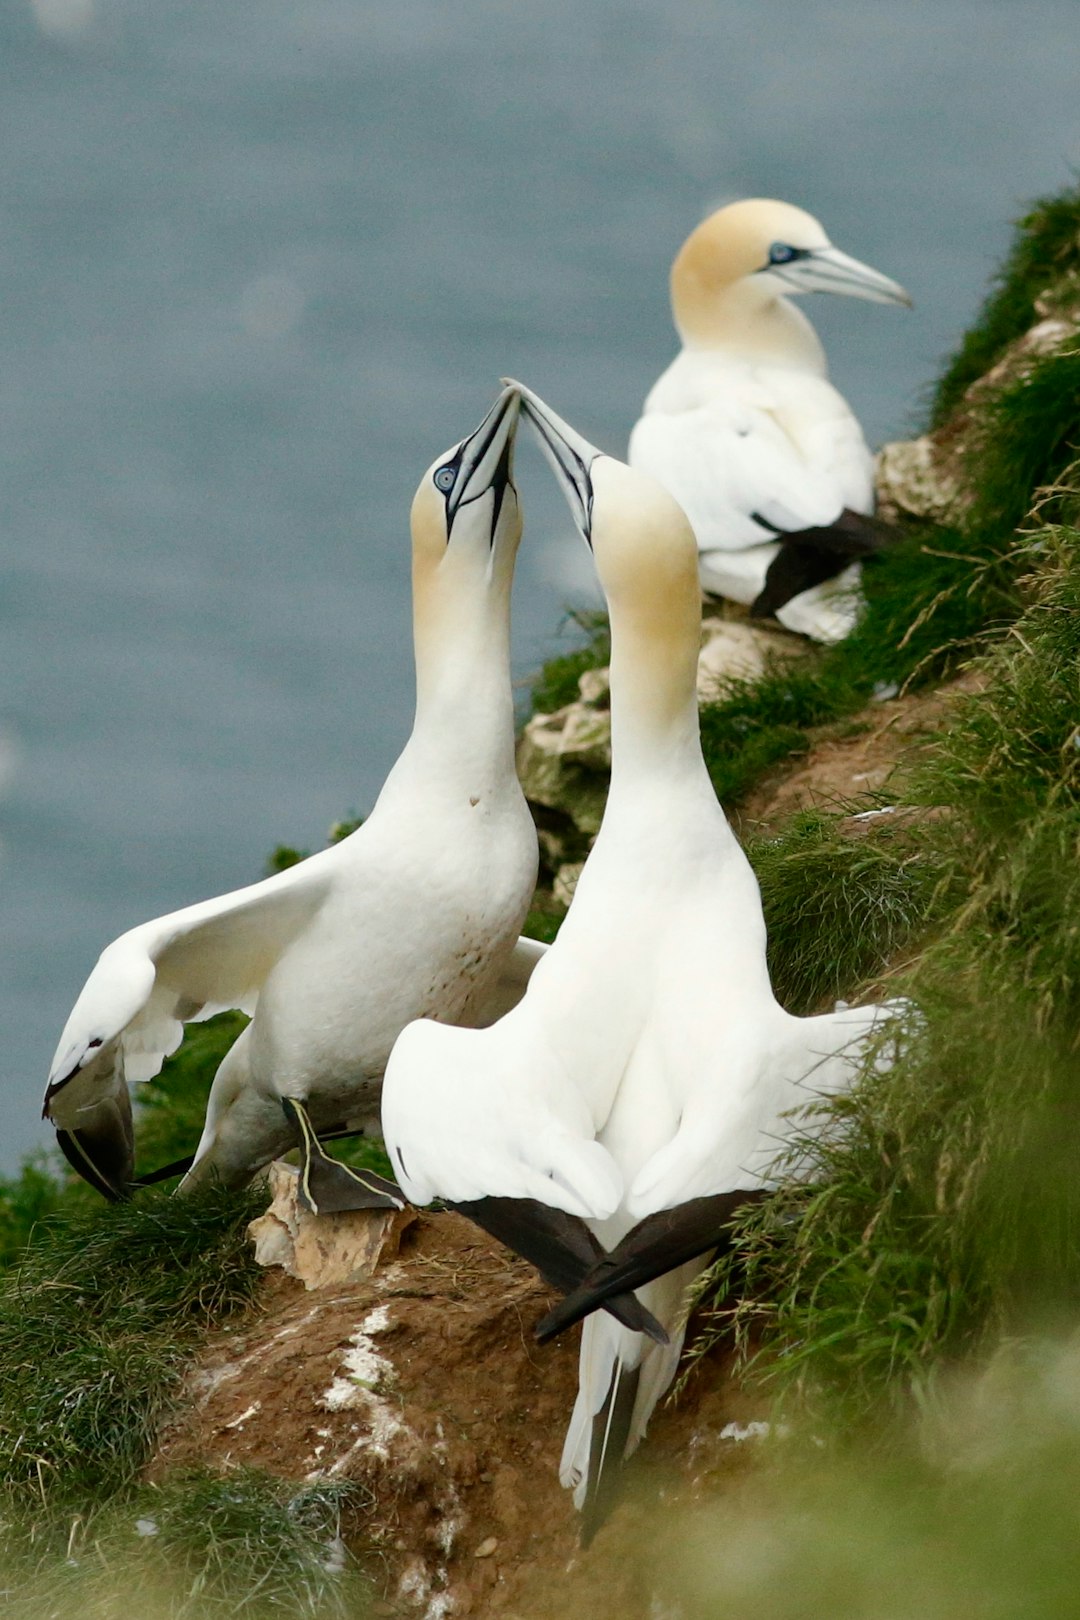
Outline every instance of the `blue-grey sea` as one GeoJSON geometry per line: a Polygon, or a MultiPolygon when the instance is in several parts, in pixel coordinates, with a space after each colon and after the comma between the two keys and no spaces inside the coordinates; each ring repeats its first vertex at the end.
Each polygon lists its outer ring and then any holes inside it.
{"type": "MultiPolygon", "coordinates": [[[[420,472],[479,419],[501,372],[524,378],[601,445],[620,450],[648,386],[674,352],[665,281],[673,250],[708,208],[743,194],[778,195],[816,212],[838,245],[906,284],[915,312],[819,297],[807,306],[872,442],[906,434],[917,422],[926,384],[975,309],[1025,200],[1068,183],[1080,150],[1076,0],[529,0],[6,0],[0,13],[0,1070],[4,1092],[0,1168],[46,1137],[37,1118],[43,1075],[64,1018],[100,947],[132,923],[257,878],[274,843],[317,847],[334,818],[369,806],[411,723],[407,507],[420,472]]],[[[515,594],[515,665],[520,678],[558,647],[564,604],[586,599],[589,581],[537,457],[519,468],[528,526],[515,594]]]]}

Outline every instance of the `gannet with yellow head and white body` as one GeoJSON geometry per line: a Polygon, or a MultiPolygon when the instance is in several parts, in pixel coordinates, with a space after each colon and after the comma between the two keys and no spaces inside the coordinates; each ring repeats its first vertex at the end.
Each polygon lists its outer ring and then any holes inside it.
{"type": "Polygon", "coordinates": [[[609,1255],[571,1296],[570,1322],[639,1282],[637,1300],[667,1332],[648,1336],[599,1313],[587,1317],[581,1343],[579,1392],[562,1459],[562,1477],[586,1512],[586,1535],[605,1513],[616,1464],[635,1447],[675,1370],[682,1342],[681,1314],[686,1287],[722,1236],[735,1203],[773,1184],[774,1160],[790,1128],[788,1111],[852,1083],[868,1040],[892,1009],[871,1005],[803,1019],[787,1014],[773,996],[766,964],[766,934],[757,882],[714,794],[700,748],[696,688],[701,606],[694,537],[680,508],[655,480],[598,451],[525,389],[524,408],[538,430],[594,558],[611,621],[611,785],[600,831],[557,939],[537,966],[519,1005],[482,1032],[414,1022],[400,1036],[387,1067],[382,1106],[385,1143],[402,1186],[418,1204],[444,1198],[529,1256],[537,1205],[580,1219],[609,1255]],[[514,1202],[520,1203],[525,1242],[515,1243],[514,1202]]]}
{"type": "Polygon", "coordinates": [[[911,305],[900,285],[833,247],[818,220],[794,206],[770,199],[745,199],[716,211],[692,232],[673,261],[670,299],[683,350],[651,389],[630,440],[629,463],[659,480],[681,504],[697,537],[701,585],[706,592],[741,602],[803,634],[826,643],[843,638],[853,625],[859,607],[859,558],[882,545],[882,530],[869,521],[874,509],[873,462],[860,425],[842,396],[828,381],[825,353],[812,324],[790,299],[804,292],[830,292],[886,303],[911,305]]]}
{"type": "Polygon", "coordinates": [[[400,1028],[418,1016],[475,1023],[496,1017],[517,999],[543,946],[517,937],[535,886],[537,838],[514,768],[514,718],[509,665],[510,593],[522,526],[511,464],[519,404],[516,390],[506,388],[477,431],[436,461],[420,482],[411,513],[417,699],[413,731],[365,823],[342,842],[262,882],[140,925],[107,946],[75,1005],[56,1053],[44,1106],[68,1158],[106,1197],[122,1196],[133,1175],[133,1141],[127,1081],[151,1078],[181,1041],[184,1022],[238,1006],[253,1016],[220,1065],[210,1094],[205,1129],[184,1189],[211,1180],[236,1185],[302,1139],[303,1189],[314,1208],[336,1208],[400,1197],[377,1178],[356,1178],[320,1153],[312,1133],[378,1117],[378,1095],[386,1060],[400,1028]]]}

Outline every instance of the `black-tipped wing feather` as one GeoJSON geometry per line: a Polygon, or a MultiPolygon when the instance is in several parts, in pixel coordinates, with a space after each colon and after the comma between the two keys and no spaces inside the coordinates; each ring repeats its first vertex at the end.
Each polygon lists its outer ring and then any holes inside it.
{"type": "MultiPolygon", "coordinates": [[[[462,1214],[532,1264],[550,1285],[564,1294],[574,1292],[605,1258],[603,1247],[581,1219],[532,1199],[492,1197],[445,1206],[462,1214]]],[[[606,1294],[602,1306],[631,1331],[643,1332],[657,1343],[666,1344],[669,1336],[656,1319],[629,1293],[616,1289],[606,1294]]]]}
{"type": "Polygon", "coordinates": [[[636,1289],[692,1259],[724,1245],[734,1213],[746,1203],[758,1201],[767,1195],[761,1190],[738,1190],[695,1200],[644,1218],[615,1248],[597,1261],[583,1280],[536,1325],[535,1336],[543,1344],[599,1307],[606,1307],[608,1299],[636,1289]]]}
{"type": "Polygon", "coordinates": [[[796,531],[773,530],[776,539],[782,542],[781,549],[767,571],[764,587],[752,605],[751,612],[759,617],[770,617],[795,596],[836,576],[851,562],[880,551],[895,538],[895,531],[881,521],[845,508],[833,524],[796,531]]]}

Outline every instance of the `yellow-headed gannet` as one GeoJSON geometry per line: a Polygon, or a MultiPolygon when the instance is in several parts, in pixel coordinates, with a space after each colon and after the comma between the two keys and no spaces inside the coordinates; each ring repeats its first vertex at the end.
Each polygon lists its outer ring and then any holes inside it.
{"type": "Polygon", "coordinates": [[[684,242],[670,273],[672,307],[683,350],[651,389],[630,440],[629,464],[657,478],[679,500],[697,536],[702,589],[752,606],[752,610],[822,642],[846,636],[858,613],[859,557],[881,547],[884,531],[869,520],[874,508],[873,460],[858,422],[828,378],[824,350],[811,324],[790,300],[793,294],[821,291],[910,306],[909,296],[898,284],[833,247],[816,219],[788,203],[747,198],[712,213],[684,242]]]}
{"type": "Polygon", "coordinates": [[[294,1144],[302,1148],[302,1185],[313,1209],[401,1201],[392,1185],[365,1174],[358,1180],[319,1151],[313,1132],[376,1118],[385,1060],[400,1029],[417,1016],[476,1023],[496,1018],[518,998],[543,946],[517,936],[533,892],[537,866],[536,834],[514,769],[514,721],[509,665],[510,594],[522,526],[511,461],[520,399],[507,387],[475,433],[435,462],[421,480],[412,507],[413,608],[417,694],[413,731],[366,822],[348,838],[275,877],[135,927],[104,949],[68,1020],[53,1064],[44,1109],[70,1162],[107,1197],[123,1196],[133,1174],[133,1137],[127,1081],[151,1078],[182,1039],[183,1022],[241,1006],[252,1018],[220,1065],[211,1090],[204,1133],[183,1188],[214,1178],[237,1185],[294,1144]]]}
{"type": "Polygon", "coordinates": [[[538,965],[518,1006],[482,1032],[411,1023],[398,1038],[387,1069],[382,1108],[385,1141],[401,1185],[418,1204],[443,1198],[516,1247],[556,1282],[581,1270],[577,1253],[548,1265],[536,1237],[538,1208],[560,1213],[548,1233],[548,1260],[579,1217],[610,1256],[591,1269],[568,1314],[571,1321],[640,1283],[637,1303],[651,1314],[646,1336],[598,1311],[584,1323],[578,1395],[560,1473],[586,1511],[585,1534],[604,1516],[616,1463],[635,1447],[675,1370],[683,1335],[681,1314],[686,1287],[723,1235],[734,1204],[772,1184],[774,1160],[791,1127],[787,1112],[851,1083],[872,1030],[889,1017],[892,1007],[858,1007],[808,1019],[789,1016],[773,997],[766,965],[766,936],[757,882],[713,792],[700,748],[696,688],[701,606],[694,537],[681,510],[656,481],[595,449],[524,389],[523,407],[537,427],[595,560],[611,618],[611,786],[601,828],[558,938],[538,965]]]}

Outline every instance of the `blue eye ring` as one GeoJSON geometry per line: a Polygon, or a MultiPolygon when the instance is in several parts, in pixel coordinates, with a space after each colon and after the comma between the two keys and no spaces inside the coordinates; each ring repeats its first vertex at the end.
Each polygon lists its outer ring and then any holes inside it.
{"type": "Polygon", "coordinates": [[[775,242],[769,247],[768,260],[769,264],[787,264],[800,255],[799,250],[784,242],[775,242]]]}
{"type": "Polygon", "coordinates": [[[445,464],[436,470],[432,477],[435,487],[444,495],[449,494],[453,489],[456,481],[457,469],[453,464],[445,464]]]}

